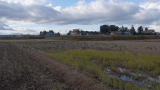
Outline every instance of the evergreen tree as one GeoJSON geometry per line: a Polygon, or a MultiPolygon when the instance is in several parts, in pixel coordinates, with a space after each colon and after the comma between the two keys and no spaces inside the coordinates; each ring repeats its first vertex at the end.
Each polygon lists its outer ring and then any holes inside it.
{"type": "Polygon", "coordinates": [[[145,31],[148,31],[148,28],[146,26],[145,31]]]}
{"type": "Polygon", "coordinates": [[[118,26],[114,25],[110,25],[110,31],[118,31],[119,27],[118,29],[118,26]]]}
{"type": "Polygon", "coordinates": [[[126,27],[125,26],[124,32],[127,32],[128,28],[126,27]]]}
{"type": "Polygon", "coordinates": [[[131,28],[131,32],[134,36],[136,33],[134,26],[132,24],[131,28]]]}
{"type": "Polygon", "coordinates": [[[140,35],[143,30],[143,27],[141,26],[139,27],[138,28],[138,32],[140,35]]]}
{"type": "Polygon", "coordinates": [[[111,32],[110,31],[109,26],[107,25],[102,25],[104,26],[100,26],[100,32],[104,34],[111,32]]]}
{"type": "Polygon", "coordinates": [[[124,27],[122,25],[122,32],[124,32],[124,27]]]}

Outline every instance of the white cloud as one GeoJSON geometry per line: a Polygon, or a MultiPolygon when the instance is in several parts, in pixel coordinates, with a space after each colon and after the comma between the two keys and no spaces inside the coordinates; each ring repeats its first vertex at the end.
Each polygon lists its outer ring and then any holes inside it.
{"type": "Polygon", "coordinates": [[[140,12],[134,15],[135,20],[135,24],[136,23],[140,25],[147,25],[151,28],[155,29],[156,31],[160,32],[160,26],[159,28],[160,24],[160,15],[159,17],[160,13],[160,1],[158,0],[159,1],[155,0],[146,0],[146,2],[140,4],[139,6],[141,7],[140,12]],[[154,3],[155,2],[157,3],[154,3]]]}
{"type": "MultiPolygon", "coordinates": [[[[150,26],[158,28],[157,26],[160,25],[160,16],[159,18],[160,12],[160,1],[158,0],[147,0],[139,5],[134,3],[128,2],[121,2],[117,0],[107,0],[109,1],[103,0],[98,0],[92,1],[88,3],[83,0],[77,2],[77,4],[63,8],[60,6],[53,7],[51,3],[50,4],[48,0],[0,0],[0,11],[1,11],[0,15],[0,19],[3,21],[7,21],[8,25],[29,24],[54,24],[58,25],[77,24],[82,25],[103,24],[117,24],[121,25],[125,24],[130,25],[139,25],[150,26]]],[[[7,26],[3,25],[4,26],[0,25],[1,30],[2,28],[7,28],[7,26]]]]}
{"type": "Polygon", "coordinates": [[[140,7],[144,8],[145,10],[152,9],[160,9],[160,2],[153,3],[149,2],[145,2],[145,3],[140,4],[140,7]]]}
{"type": "Polygon", "coordinates": [[[117,23],[121,21],[127,21],[133,17],[131,16],[139,12],[139,6],[133,3],[126,2],[122,3],[116,3],[111,0],[109,1],[100,0],[96,0],[89,3],[87,3],[84,1],[79,1],[76,6],[71,6],[63,9],[59,7],[60,8],[55,10],[57,10],[63,15],[64,21],[60,23],[58,22],[55,23],[60,24],[70,24],[74,23],[79,24],[89,24],[106,23],[110,23],[117,22],[117,23]]]}
{"type": "Polygon", "coordinates": [[[18,27],[13,29],[17,31],[14,32],[18,33],[29,34],[35,34],[36,32],[37,31],[27,28],[18,27]]]}
{"type": "Polygon", "coordinates": [[[8,2],[6,3],[12,4],[13,3],[23,5],[45,5],[43,4],[48,3],[47,0],[0,0],[1,1],[8,2]]]}
{"type": "Polygon", "coordinates": [[[0,30],[0,35],[9,34],[7,35],[12,34],[33,34],[31,35],[39,34],[39,32],[37,32],[34,30],[28,28],[16,27],[18,28],[13,28],[13,30],[0,30]]]}
{"type": "Polygon", "coordinates": [[[160,2],[159,0],[144,0],[144,2],[155,3],[160,2]]]}
{"type": "Polygon", "coordinates": [[[8,26],[10,25],[5,24],[5,22],[1,21],[0,21],[0,30],[14,30],[8,26]]]}
{"type": "Polygon", "coordinates": [[[57,7],[54,7],[52,8],[58,11],[61,11],[61,6],[55,6],[57,7]]]}
{"type": "Polygon", "coordinates": [[[21,3],[23,2],[20,2],[24,0],[11,0],[12,1],[6,0],[8,1],[0,1],[0,9],[1,13],[0,14],[0,18],[3,18],[10,21],[18,21],[29,22],[33,22],[38,24],[43,23],[47,23],[51,20],[53,20],[57,17],[57,13],[59,13],[51,7],[47,5],[49,5],[49,4],[42,2],[41,1],[45,1],[43,0],[39,1],[39,3],[38,0],[25,0],[23,4],[21,3]],[[36,3],[37,1],[38,3],[36,3]]]}
{"type": "Polygon", "coordinates": [[[30,1],[25,0],[23,4],[22,0],[6,0],[4,1],[0,1],[0,5],[2,13],[0,14],[0,18],[6,18],[7,20],[18,21],[33,22],[39,24],[61,24],[59,25],[68,24],[83,24],[81,25],[89,24],[108,23],[113,23],[113,22],[117,23],[121,23],[120,21],[125,22],[123,21],[128,22],[128,19],[131,19],[133,15],[139,12],[139,6],[133,3],[125,2],[121,3],[117,3],[113,2],[113,0],[108,1],[100,0],[93,1],[89,3],[88,3],[84,1],[79,1],[75,6],[71,6],[63,9],[59,6],[55,7],[52,8],[50,3],[49,5],[45,0],[40,0],[38,3],[38,0],[28,0],[30,1]]]}
{"type": "Polygon", "coordinates": [[[160,26],[156,25],[150,25],[149,27],[152,29],[156,30],[156,32],[160,32],[160,26]]]}
{"type": "Polygon", "coordinates": [[[29,34],[27,33],[32,34],[36,34],[38,33],[34,30],[28,28],[24,28],[20,27],[13,28],[9,27],[12,25],[7,25],[6,22],[0,21],[0,34],[4,35],[2,34],[9,34],[18,33],[29,34]]]}
{"type": "Polygon", "coordinates": [[[101,23],[112,24],[149,24],[158,19],[159,19],[160,4],[150,3],[147,2],[140,5],[137,5],[133,3],[129,2],[120,2],[118,3],[113,0],[106,1],[102,0],[98,0],[88,3],[83,0],[84,1],[78,1],[76,5],[65,8],[61,8],[61,6],[53,7],[52,9],[52,4],[46,2],[48,1],[44,0],[25,0],[22,2],[23,0],[2,0],[0,5],[2,13],[0,14],[0,18],[5,18],[6,20],[15,21],[20,21],[33,23],[40,24],[57,24],[61,25],[72,24],[78,24],[82,25],[91,24],[97,24],[101,23]]]}

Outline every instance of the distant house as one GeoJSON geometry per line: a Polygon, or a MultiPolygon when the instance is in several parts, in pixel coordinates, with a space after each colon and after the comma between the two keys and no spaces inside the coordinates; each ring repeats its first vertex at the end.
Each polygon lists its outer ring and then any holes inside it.
{"type": "Polygon", "coordinates": [[[81,36],[80,30],[78,29],[73,29],[73,31],[69,31],[68,35],[69,34],[71,36],[81,36]]]}
{"type": "Polygon", "coordinates": [[[122,35],[122,32],[120,31],[111,31],[111,35],[122,35]]]}
{"type": "Polygon", "coordinates": [[[145,31],[148,33],[156,34],[154,33],[156,33],[154,29],[149,29],[145,31]]]}
{"type": "Polygon", "coordinates": [[[143,34],[156,34],[155,30],[153,29],[149,29],[144,31],[140,32],[143,34]]]}
{"type": "Polygon", "coordinates": [[[121,27],[119,27],[118,31],[122,31],[125,30],[121,27]]]}
{"type": "Polygon", "coordinates": [[[133,34],[129,31],[125,32],[124,31],[124,35],[131,35],[133,34]]]}
{"type": "Polygon", "coordinates": [[[118,27],[118,31],[111,31],[111,35],[132,35],[131,30],[127,28],[120,27],[119,29],[118,27]]]}
{"type": "Polygon", "coordinates": [[[117,31],[111,31],[111,35],[132,35],[132,32],[131,34],[130,30],[125,31],[127,32],[117,31]]]}

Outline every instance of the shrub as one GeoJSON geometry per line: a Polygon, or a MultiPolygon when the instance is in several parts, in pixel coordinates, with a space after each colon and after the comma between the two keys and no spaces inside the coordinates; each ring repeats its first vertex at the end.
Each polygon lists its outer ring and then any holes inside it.
{"type": "Polygon", "coordinates": [[[45,37],[43,36],[30,36],[29,39],[45,39],[45,37]]]}

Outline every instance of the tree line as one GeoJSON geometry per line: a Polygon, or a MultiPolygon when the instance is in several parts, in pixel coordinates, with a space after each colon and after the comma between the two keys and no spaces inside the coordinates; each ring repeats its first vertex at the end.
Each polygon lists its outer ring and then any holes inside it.
{"type": "MultiPolygon", "coordinates": [[[[138,27],[137,31],[139,32],[137,33],[133,25],[132,24],[131,29],[126,28],[128,27],[124,27],[122,26],[121,28],[115,25],[103,25],[101,26],[100,27],[100,33],[105,34],[109,34],[113,31],[118,31],[125,32],[129,32],[133,35],[141,34],[142,30],[143,32],[143,27],[142,26],[138,27]]],[[[145,31],[149,29],[147,28],[146,26],[145,31]]]]}

